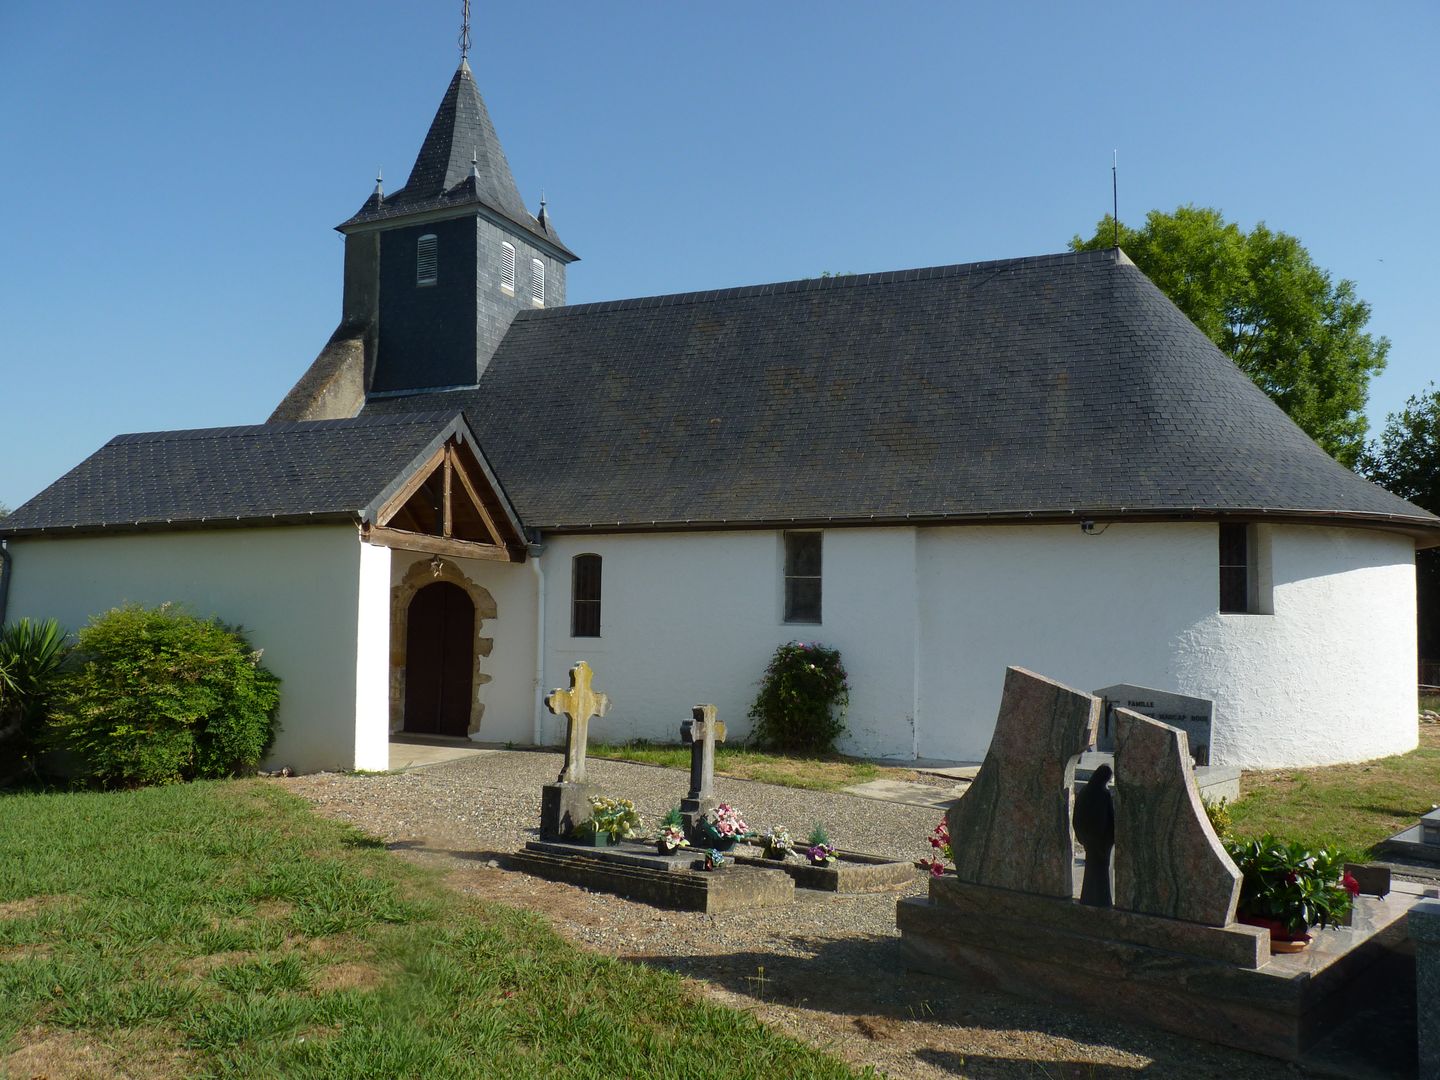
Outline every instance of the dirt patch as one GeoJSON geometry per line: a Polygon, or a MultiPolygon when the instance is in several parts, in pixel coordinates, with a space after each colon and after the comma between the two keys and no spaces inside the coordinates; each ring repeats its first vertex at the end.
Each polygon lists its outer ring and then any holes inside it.
{"type": "Polygon", "coordinates": [[[16,1038],[19,1048],[0,1058],[0,1076],[22,1080],[93,1080],[99,1076],[116,1080],[168,1080],[191,1075],[193,1062],[185,1051],[160,1041],[154,1032],[117,1032],[113,1040],[100,1040],[82,1033],[38,1027],[19,1033],[16,1038]]]}
{"type": "Polygon", "coordinates": [[[175,967],[178,972],[189,975],[204,976],[218,969],[238,965],[259,959],[263,954],[250,950],[220,952],[196,957],[183,961],[175,967]]]}
{"type": "Polygon", "coordinates": [[[0,920],[12,920],[32,917],[43,912],[69,903],[72,898],[64,894],[34,896],[0,903],[0,920]]]}
{"type": "Polygon", "coordinates": [[[53,953],[53,947],[48,944],[30,944],[16,946],[0,949],[0,960],[11,961],[36,961],[48,959],[53,953]]]}
{"type": "Polygon", "coordinates": [[[325,967],[316,973],[312,981],[313,989],[325,993],[349,990],[364,991],[373,990],[385,981],[385,976],[378,968],[370,964],[355,962],[344,962],[325,967]]]}

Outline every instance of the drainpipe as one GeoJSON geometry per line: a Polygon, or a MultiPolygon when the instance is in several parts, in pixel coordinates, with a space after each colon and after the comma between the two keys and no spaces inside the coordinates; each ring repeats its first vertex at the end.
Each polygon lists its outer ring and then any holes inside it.
{"type": "Polygon", "coordinates": [[[9,591],[11,578],[13,574],[13,560],[8,548],[7,541],[0,539],[0,629],[5,625],[9,591]]]}
{"type": "Polygon", "coordinates": [[[541,560],[544,548],[536,532],[536,541],[528,545],[529,560],[535,577],[537,602],[535,671],[534,678],[534,701],[532,742],[538,747],[542,741],[542,725],[545,708],[544,703],[545,606],[545,581],[541,560]]]}

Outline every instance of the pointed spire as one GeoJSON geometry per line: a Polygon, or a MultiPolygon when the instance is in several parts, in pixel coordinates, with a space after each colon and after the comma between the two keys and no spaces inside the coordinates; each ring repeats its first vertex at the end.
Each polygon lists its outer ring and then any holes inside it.
{"type": "Polygon", "coordinates": [[[376,185],[373,194],[374,198],[378,201],[383,201],[384,196],[383,185],[383,168],[377,168],[376,185]]]}
{"type": "Polygon", "coordinates": [[[547,203],[543,187],[541,193],[537,220],[542,229],[549,235],[553,232],[549,221],[547,209],[547,203]]]}
{"type": "Polygon", "coordinates": [[[472,157],[470,174],[470,178],[476,181],[478,189],[478,184],[481,179],[478,163],[478,150],[472,147],[472,157]]]}

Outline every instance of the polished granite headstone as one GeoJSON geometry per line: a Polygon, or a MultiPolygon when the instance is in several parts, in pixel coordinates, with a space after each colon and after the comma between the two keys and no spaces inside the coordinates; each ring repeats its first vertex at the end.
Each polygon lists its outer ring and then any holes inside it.
{"type": "Polygon", "coordinates": [[[947,814],[957,879],[966,882],[1069,899],[1073,892],[1072,873],[1074,846],[1071,830],[1071,793],[1074,763],[1094,738],[1100,704],[1097,698],[1020,668],[1007,668],[999,717],[984,763],[966,794],[947,814]]]}
{"type": "Polygon", "coordinates": [[[1420,1071],[1421,1077],[1440,1077],[1440,900],[1423,900],[1409,911],[1407,928],[1409,936],[1416,946],[1416,994],[1420,1071]]]}
{"type": "Polygon", "coordinates": [[[1116,761],[1114,891],[1116,908],[1219,927],[1233,922],[1240,891],[1241,874],[1224,850],[1207,817],[1193,775],[1185,732],[1123,708],[1115,710],[1116,761]]]}
{"type": "Polygon", "coordinates": [[[1186,732],[1193,761],[1196,766],[1209,766],[1214,709],[1214,701],[1131,684],[1116,684],[1093,692],[1105,702],[1097,734],[1097,750],[1110,753],[1115,747],[1115,711],[1120,708],[1126,708],[1186,732]]]}

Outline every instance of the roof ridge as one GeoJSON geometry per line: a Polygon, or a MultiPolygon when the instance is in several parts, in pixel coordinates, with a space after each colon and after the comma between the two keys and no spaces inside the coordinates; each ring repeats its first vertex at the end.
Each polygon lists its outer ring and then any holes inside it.
{"type": "Polygon", "coordinates": [[[462,411],[458,408],[360,415],[354,417],[223,426],[124,433],[112,437],[105,445],[192,441],[220,438],[239,438],[280,434],[325,431],[352,426],[357,427],[399,426],[424,423],[440,424],[452,421],[462,411]]]}
{"type": "Polygon", "coordinates": [[[1094,263],[1128,264],[1130,260],[1118,248],[1093,251],[1071,252],[858,274],[828,276],[709,290],[592,302],[553,307],[525,309],[516,314],[515,320],[672,306],[777,294],[884,285],[923,280],[940,280],[1015,269],[1027,269],[1056,265],[1094,263]]]}

